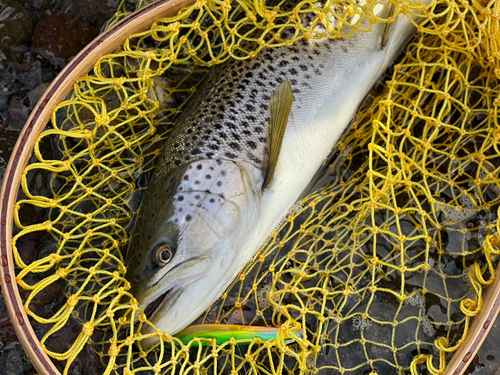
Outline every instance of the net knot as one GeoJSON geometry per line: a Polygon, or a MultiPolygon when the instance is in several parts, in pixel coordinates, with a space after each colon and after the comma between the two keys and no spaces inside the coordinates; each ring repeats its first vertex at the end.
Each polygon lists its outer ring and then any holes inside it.
{"type": "Polygon", "coordinates": [[[51,264],[55,264],[59,263],[62,259],[62,258],[63,257],[58,254],[57,254],[54,253],[49,255],[49,263],[51,264]]]}
{"type": "Polygon", "coordinates": [[[166,28],[167,31],[176,33],[177,32],[179,31],[180,27],[181,26],[179,22],[176,22],[169,24],[166,28]]]}
{"type": "Polygon", "coordinates": [[[93,324],[90,322],[86,322],[83,326],[82,332],[83,332],[85,336],[90,337],[92,336],[94,328],[93,324]]]}
{"type": "Polygon", "coordinates": [[[66,269],[62,268],[61,268],[56,271],[56,274],[59,278],[64,279],[67,277],[68,273],[66,269]]]}
{"type": "Polygon", "coordinates": [[[120,349],[117,345],[113,343],[110,347],[108,351],[109,356],[112,357],[117,357],[120,352],[120,349]]]}
{"type": "Polygon", "coordinates": [[[95,116],[95,121],[97,126],[106,125],[111,121],[111,120],[108,114],[106,113],[104,114],[99,114],[95,116]]]}
{"type": "Polygon", "coordinates": [[[153,51],[147,51],[146,53],[145,51],[144,57],[149,60],[155,59],[156,57],[156,53],[153,51]]]}

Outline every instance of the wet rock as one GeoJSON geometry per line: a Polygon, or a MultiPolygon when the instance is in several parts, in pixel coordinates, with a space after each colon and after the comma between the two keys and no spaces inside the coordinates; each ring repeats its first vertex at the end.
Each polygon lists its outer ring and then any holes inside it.
{"type": "Polygon", "coordinates": [[[26,96],[21,94],[19,95],[13,95],[9,104],[7,115],[7,130],[14,130],[21,131],[28,117],[29,111],[29,107],[25,100],[26,96]]]}
{"type": "Polygon", "coordinates": [[[20,62],[27,47],[23,44],[30,40],[33,28],[33,22],[29,11],[15,0],[0,0],[0,69],[4,67],[3,65],[8,62],[20,62]]]}
{"type": "Polygon", "coordinates": [[[36,61],[32,64],[28,63],[23,63],[18,66],[18,79],[20,83],[25,87],[22,88],[26,89],[31,90],[42,84],[42,76],[41,65],[40,61],[36,61]]]}
{"type": "Polygon", "coordinates": [[[29,360],[20,343],[18,342],[14,342],[5,346],[3,354],[0,358],[0,375],[33,374],[35,370],[29,360]]]}
{"type": "Polygon", "coordinates": [[[32,40],[33,50],[37,51],[54,64],[63,66],[94,38],[98,35],[96,30],[89,21],[77,19],[71,15],[59,12],[56,12],[43,18],[38,22],[34,30],[32,40]]]}
{"type": "Polygon", "coordinates": [[[101,29],[104,23],[114,16],[115,13],[120,2],[119,0],[109,0],[105,2],[98,0],[71,0],[71,6],[83,13],[85,17],[93,21],[96,28],[101,29]]]}

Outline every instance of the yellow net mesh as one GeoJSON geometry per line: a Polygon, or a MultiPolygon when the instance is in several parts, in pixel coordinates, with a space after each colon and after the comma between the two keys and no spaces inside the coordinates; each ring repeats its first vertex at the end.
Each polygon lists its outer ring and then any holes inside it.
{"type": "MultiPolygon", "coordinates": [[[[117,52],[102,57],[89,75],[78,80],[71,95],[55,109],[50,126],[39,136],[30,165],[23,174],[21,194],[15,208],[14,256],[19,270],[16,280],[24,290],[25,306],[47,352],[67,373],[80,368],[97,355],[99,372],[130,374],[147,370],[156,373],[278,374],[307,373],[336,374],[441,373],[450,357],[467,335],[472,318],[481,310],[485,287],[492,282],[499,241],[497,219],[500,193],[498,108],[500,103],[499,2],[440,0],[428,6],[406,1],[395,1],[395,14],[388,20],[377,19],[372,12],[374,4],[362,5],[356,1],[300,2],[291,10],[258,0],[198,1],[175,17],[156,21],[148,31],[131,36],[117,52]],[[163,140],[210,67],[231,58],[244,59],[254,57],[263,47],[276,48],[303,38],[347,37],[368,23],[391,22],[398,13],[413,14],[424,19],[407,51],[368,98],[313,191],[272,237],[223,296],[198,322],[284,326],[278,339],[264,342],[257,338],[243,347],[233,340],[220,346],[211,341],[207,347],[175,345],[159,345],[147,350],[139,344],[143,338],[157,335],[171,344],[175,339],[164,333],[140,334],[149,323],[143,314],[135,318],[138,307],[128,288],[121,251],[126,243],[132,218],[163,140]],[[305,337],[287,345],[293,326],[302,328],[305,337]],[[36,260],[24,250],[28,241],[39,242],[36,260]],[[302,25],[300,15],[308,12],[315,18],[311,27],[302,25]],[[324,34],[313,30],[319,21],[326,25],[324,34]],[[290,41],[280,37],[287,30],[294,30],[290,41]]],[[[132,11],[124,1],[110,25],[132,11]]]]}

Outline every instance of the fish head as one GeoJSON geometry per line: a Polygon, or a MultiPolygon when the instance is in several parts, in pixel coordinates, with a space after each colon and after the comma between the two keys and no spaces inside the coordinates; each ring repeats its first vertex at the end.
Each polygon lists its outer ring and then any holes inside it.
{"type": "Polygon", "coordinates": [[[195,183],[200,180],[194,172],[189,172],[189,167],[181,170],[175,178],[169,178],[167,186],[164,190],[159,181],[152,180],[153,188],[147,192],[134,232],[131,243],[131,250],[134,256],[129,259],[128,266],[130,273],[127,277],[132,285],[131,292],[137,300],[149,321],[157,325],[162,320],[169,320],[170,335],[187,326],[190,322],[184,323],[186,312],[190,310],[189,304],[196,304],[195,300],[204,296],[193,295],[194,286],[210,289],[212,283],[217,283],[216,278],[211,277],[203,278],[214,267],[219,267],[234,255],[242,228],[242,208],[246,201],[245,194],[239,194],[238,190],[246,191],[246,181],[238,182],[242,178],[240,169],[224,164],[218,165],[213,161],[197,162],[194,169],[201,165],[200,176],[212,167],[212,174],[217,175],[217,169],[225,170],[223,182],[232,181],[225,187],[217,182],[222,178],[222,173],[210,184],[195,183]],[[157,190],[163,191],[167,195],[155,196],[157,190]]]}

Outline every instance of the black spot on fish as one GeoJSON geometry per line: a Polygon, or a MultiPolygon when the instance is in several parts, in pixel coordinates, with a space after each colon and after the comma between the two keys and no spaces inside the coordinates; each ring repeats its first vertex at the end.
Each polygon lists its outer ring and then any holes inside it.
{"type": "Polygon", "coordinates": [[[231,159],[235,159],[236,157],[236,155],[230,152],[226,152],[224,155],[229,158],[231,159]]]}
{"type": "Polygon", "coordinates": [[[212,197],[210,200],[210,203],[214,203],[215,201],[214,197],[213,199],[212,197]]]}
{"type": "Polygon", "coordinates": [[[265,137],[260,137],[259,140],[260,142],[265,143],[267,140],[267,138],[265,137]]]}
{"type": "Polygon", "coordinates": [[[318,68],[314,69],[314,73],[317,75],[321,75],[321,73],[320,69],[316,69],[318,68]]]}
{"type": "Polygon", "coordinates": [[[256,117],[249,115],[251,116],[247,116],[248,120],[252,122],[256,122],[257,121],[256,117]]]}
{"type": "Polygon", "coordinates": [[[218,184],[216,185],[220,187],[222,184],[221,180],[220,182],[219,180],[216,184],[218,184]]]}
{"type": "Polygon", "coordinates": [[[247,157],[256,164],[258,164],[262,163],[262,160],[261,160],[255,156],[251,153],[249,153],[248,152],[247,157]]]}
{"type": "Polygon", "coordinates": [[[211,179],[211,175],[208,174],[204,177],[208,180],[211,179]]]}
{"type": "Polygon", "coordinates": [[[227,139],[227,134],[224,132],[219,132],[218,135],[225,140],[227,139]]]}
{"type": "Polygon", "coordinates": [[[261,127],[255,127],[254,130],[256,133],[260,134],[264,132],[264,129],[261,127]]]}
{"type": "Polygon", "coordinates": [[[241,148],[236,142],[233,142],[229,143],[229,145],[233,150],[240,151],[241,149],[241,148]]]}
{"type": "Polygon", "coordinates": [[[222,164],[221,160],[217,159],[216,161],[218,165],[221,165],[222,164]]]}
{"type": "Polygon", "coordinates": [[[265,103],[263,103],[260,105],[261,109],[262,109],[266,111],[269,109],[269,105],[265,103]]]}
{"type": "Polygon", "coordinates": [[[270,101],[271,97],[269,95],[265,94],[261,97],[265,100],[268,101],[270,101]]]}
{"type": "Polygon", "coordinates": [[[180,212],[184,211],[183,210],[183,208],[181,207],[177,210],[180,212]]]}
{"type": "Polygon", "coordinates": [[[194,182],[197,186],[198,184],[199,186],[200,182],[199,180],[195,180],[195,182],[194,182]]]}
{"type": "Polygon", "coordinates": [[[248,104],[244,107],[249,111],[252,112],[256,111],[255,110],[255,109],[252,105],[248,104]]]}
{"type": "Polygon", "coordinates": [[[189,175],[185,174],[187,175],[184,175],[183,180],[185,181],[189,181],[189,175]]]}
{"type": "Polygon", "coordinates": [[[210,158],[215,154],[213,152],[209,152],[205,154],[207,155],[206,156],[209,158],[210,158]]]}
{"type": "Polygon", "coordinates": [[[218,130],[222,129],[222,125],[218,124],[216,124],[215,126],[214,124],[214,128],[218,130]]]}
{"type": "Polygon", "coordinates": [[[278,65],[281,67],[284,67],[290,63],[285,59],[284,59],[280,61],[278,65]]]}
{"type": "Polygon", "coordinates": [[[272,61],[274,60],[271,54],[269,53],[266,54],[265,53],[263,57],[270,62],[274,62],[272,61]]]}
{"type": "Polygon", "coordinates": [[[222,114],[218,114],[217,117],[219,120],[223,120],[224,119],[224,115],[222,114]]]}
{"type": "Polygon", "coordinates": [[[232,132],[231,131],[231,136],[235,139],[239,141],[241,139],[240,135],[236,134],[238,133],[232,132]]]}
{"type": "Polygon", "coordinates": [[[192,218],[192,216],[188,214],[188,215],[185,216],[185,220],[188,221],[190,221],[192,218]]]}
{"type": "Polygon", "coordinates": [[[209,148],[213,150],[219,150],[219,146],[215,144],[211,144],[210,146],[209,144],[209,148]]]}
{"type": "Polygon", "coordinates": [[[251,134],[251,132],[247,130],[244,130],[242,133],[247,136],[250,136],[251,134]]]}
{"type": "Polygon", "coordinates": [[[256,143],[253,141],[248,141],[247,144],[251,149],[256,149],[257,147],[256,143]]]}
{"type": "Polygon", "coordinates": [[[177,167],[178,166],[181,164],[181,161],[179,160],[175,160],[174,163],[177,167]]]}
{"type": "Polygon", "coordinates": [[[200,148],[199,150],[198,148],[191,151],[192,156],[193,155],[196,155],[201,154],[200,148]]]}
{"type": "Polygon", "coordinates": [[[253,73],[251,72],[247,72],[245,75],[246,78],[252,78],[253,77],[253,73]]]}

